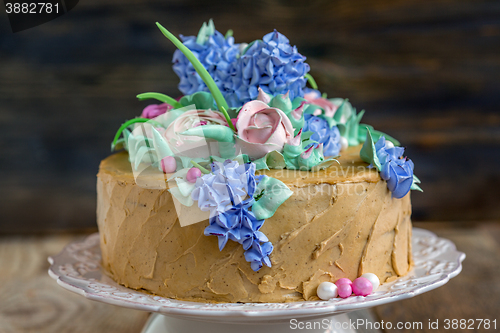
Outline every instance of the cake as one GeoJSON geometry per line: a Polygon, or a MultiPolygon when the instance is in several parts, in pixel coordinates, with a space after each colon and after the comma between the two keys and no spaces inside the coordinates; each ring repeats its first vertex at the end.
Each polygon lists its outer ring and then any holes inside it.
{"type": "Polygon", "coordinates": [[[275,31],[249,44],[235,44],[230,32],[223,37],[210,22],[203,25],[198,36],[182,37],[182,42],[159,24],[160,31],[180,49],[174,54],[174,70],[180,78],[179,90],[185,95],[178,100],[159,93],[138,94],[140,100],[155,98],[163,103],[146,107],[140,116],[121,125],[112,145],[113,150],[126,149],[102,160],[97,179],[97,215],[103,268],[117,282],[127,287],[174,299],[207,302],[279,302],[317,300],[320,295],[318,286],[344,278],[361,281],[367,272],[383,283],[407,274],[411,268],[411,217],[410,189],[420,190],[412,161],[403,157],[404,150],[395,139],[360,122],[363,112],[358,113],[347,100],[339,98],[329,99],[320,94],[304,59],[282,34],[275,31]]]}

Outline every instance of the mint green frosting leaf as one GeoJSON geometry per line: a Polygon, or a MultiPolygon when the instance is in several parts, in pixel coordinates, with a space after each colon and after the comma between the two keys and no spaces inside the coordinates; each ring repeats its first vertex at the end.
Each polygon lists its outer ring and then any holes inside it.
{"type": "Polygon", "coordinates": [[[223,108],[228,109],[228,105],[222,94],[213,79],[208,72],[204,67],[188,48],[178,39],[171,33],[160,24],[157,21],[156,24],[162,33],[182,52],[191,63],[196,71],[200,76],[204,82],[207,86],[215,100],[220,111],[223,108]]]}
{"type": "Polygon", "coordinates": [[[191,193],[195,187],[195,183],[191,183],[186,180],[187,173],[190,167],[186,167],[174,173],[168,180],[169,182],[169,187],[168,191],[182,204],[186,206],[192,206],[194,202],[191,197],[191,193]],[[173,179],[176,183],[177,187],[170,186],[170,183],[173,179]]]}
{"type": "Polygon", "coordinates": [[[196,43],[200,45],[203,45],[210,36],[214,35],[215,31],[215,29],[214,24],[212,19],[210,19],[208,25],[204,22],[203,21],[202,27],[201,27],[197,36],[196,43]]]}
{"type": "Polygon", "coordinates": [[[292,110],[292,103],[289,97],[288,93],[286,94],[279,94],[272,98],[269,104],[269,106],[279,109],[285,113],[285,114],[289,114],[292,110]]]}
{"type": "Polygon", "coordinates": [[[196,109],[204,110],[211,109],[215,109],[215,102],[213,96],[209,93],[204,91],[200,91],[190,95],[186,95],[181,98],[179,102],[183,106],[195,105],[196,109]]]}
{"type": "Polygon", "coordinates": [[[377,142],[380,138],[380,137],[384,136],[386,140],[390,141],[396,146],[400,146],[400,142],[396,139],[380,131],[374,129],[373,126],[365,124],[360,124],[359,126],[358,139],[360,141],[366,141],[367,129],[369,129],[372,135],[374,142],[377,142]]]}
{"type": "Polygon", "coordinates": [[[139,100],[155,99],[162,102],[170,105],[174,107],[175,108],[179,108],[183,106],[173,98],[164,94],[152,92],[146,92],[148,93],[143,93],[136,96],[139,100]]]}
{"type": "Polygon", "coordinates": [[[253,161],[253,162],[256,166],[256,170],[260,170],[264,169],[269,170],[270,168],[275,169],[282,169],[286,167],[285,157],[279,152],[277,151],[272,151],[268,153],[263,157],[253,161]]]}
{"type": "Polygon", "coordinates": [[[376,153],[375,145],[370,132],[371,131],[367,130],[367,136],[365,141],[361,149],[360,154],[361,159],[367,163],[368,163],[376,167],[379,172],[381,169],[381,164],[376,153]]]}
{"type": "Polygon", "coordinates": [[[282,182],[275,178],[265,176],[259,183],[256,188],[255,193],[260,196],[258,201],[255,202],[252,206],[252,211],[257,219],[267,219],[273,216],[279,206],[290,197],[294,193],[282,182]]]}
{"type": "Polygon", "coordinates": [[[275,169],[282,169],[286,167],[286,165],[284,157],[280,152],[276,151],[272,151],[268,153],[267,153],[265,157],[266,157],[266,163],[270,168],[275,169]]]}
{"type": "Polygon", "coordinates": [[[164,158],[168,156],[174,156],[174,154],[171,150],[167,142],[166,141],[157,130],[153,127],[151,129],[153,136],[153,144],[155,148],[156,154],[157,152],[158,161],[160,161],[164,158]]]}
{"type": "Polygon", "coordinates": [[[410,189],[412,190],[416,190],[422,192],[423,192],[423,191],[418,184],[421,183],[421,182],[416,175],[413,175],[413,181],[412,185],[410,189]]]}
{"type": "Polygon", "coordinates": [[[256,167],[256,170],[269,170],[269,168],[266,162],[266,156],[263,157],[253,161],[251,162],[254,163],[256,167]]]}
{"type": "Polygon", "coordinates": [[[312,167],[310,171],[313,172],[314,172],[325,169],[334,164],[335,163],[341,164],[340,163],[338,160],[334,159],[328,159],[312,167]]]}
{"type": "Polygon", "coordinates": [[[336,105],[340,104],[337,110],[334,115],[333,119],[338,123],[342,123],[342,119],[346,119],[350,118],[353,112],[352,106],[351,105],[348,101],[350,100],[346,99],[342,99],[337,98],[329,100],[336,105]]]}
{"type": "Polygon", "coordinates": [[[221,125],[204,125],[191,128],[181,133],[183,135],[203,137],[221,142],[227,142],[234,143],[234,133],[229,127],[221,125]]]}

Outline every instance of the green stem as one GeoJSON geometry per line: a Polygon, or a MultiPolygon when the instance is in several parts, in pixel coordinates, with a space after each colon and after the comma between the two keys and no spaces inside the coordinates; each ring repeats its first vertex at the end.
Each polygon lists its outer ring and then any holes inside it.
{"type": "Polygon", "coordinates": [[[209,174],[211,172],[209,171],[200,165],[196,162],[192,160],[190,161],[196,168],[200,169],[201,172],[205,174],[209,174]]]}
{"type": "Polygon", "coordinates": [[[129,120],[120,126],[120,127],[115,135],[114,139],[112,143],[112,150],[114,150],[115,145],[119,138],[122,133],[126,128],[135,123],[144,123],[149,122],[154,125],[158,127],[164,127],[161,123],[145,118],[135,118],[130,120],[129,120]]]}
{"type": "Polygon", "coordinates": [[[224,107],[222,107],[220,111],[222,112],[225,117],[228,124],[231,129],[235,132],[236,132],[236,130],[234,126],[231,121],[231,119],[229,115],[224,107]]]}
{"type": "Polygon", "coordinates": [[[173,98],[169,96],[160,93],[150,92],[146,92],[148,93],[143,93],[136,96],[139,100],[154,99],[170,105],[174,107],[176,109],[184,107],[177,101],[173,98]]]}
{"type": "Polygon", "coordinates": [[[313,89],[317,90],[318,88],[316,81],[314,79],[311,74],[307,73],[303,76],[306,78],[313,89]]]}
{"type": "Polygon", "coordinates": [[[228,109],[228,105],[221,92],[218,88],[213,79],[207,71],[199,61],[187,47],[178,39],[171,33],[160,24],[157,21],[156,24],[162,33],[182,52],[191,63],[204,82],[207,86],[215,100],[220,111],[223,108],[228,109]]]}

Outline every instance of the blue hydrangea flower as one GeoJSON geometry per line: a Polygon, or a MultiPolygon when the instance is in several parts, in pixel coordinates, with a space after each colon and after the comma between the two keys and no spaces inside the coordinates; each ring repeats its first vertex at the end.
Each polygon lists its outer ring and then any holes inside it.
{"type": "MultiPolygon", "coordinates": [[[[213,34],[207,37],[203,44],[198,44],[196,36],[180,36],[183,43],[195,56],[207,70],[221,91],[223,90],[223,86],[229,77],[229,67],[236,59],[239,54],[239,44],[234,44],[234,38],[230,36],[226,38],[219,32],[215,30],[213,34]]],[[[199,91],[209,91],[205,84],[195,70],[193,66],[180,50],[175,50],[173,57],[173,70],[179,76],[180,80],[178,87],[183,94],[189,95],[199,91]]]]}
{"type": "Polygon", "coordinates": [[[198,178],[195,184],[195,188],[191,194],[192,199],[198,202],[199,208],[203,211],[208,211],[213,212],[213,215],[226,211],[234,205],[240,204],[247,195],[252,196],[256,186],[255,164],[251,163],[240,165],[235,161],[227,160],[224,162],[215,162],[211,164],[212,173],[206,174],[198,178]]]}
{"type": "Polygon", "coordinates": [[[311,137],[311,139],[319,143],[323,143],[323,148],[324,156],[338,156],[340,152],[341,146],[341,138],[340,133],[337,126],[330,127],[327,121],[322,118],[309,114],[305,114],[305,123],[302,131],[311,131],[315,133],[311,137]]]}
{"type": "Polygon", "coordinates": [[[403,158],[404,148],[402,147],[395,147],[391,144],[382,136],[376,143],[375,146],[377,156],[381,164],[381,168],[380,172],[381,178],[387,181],[387,186],[395,198],[403,198],[410,190],[413,183],[413,175],[414,165],[412,161],[404,157],[403,158]]]}
{"type": "Polygon", "coordinates": [[[263,263],[270,267],[271,263],[268,256],[272,251],[272,246],[265,234],[258,230],[263,226],[264,220],[258,220],[250,209],[255,201],[254,196],[257,185],[263,176],[255,176],[255,163],[240,164],[235,161],[227,160],[223,162],[215,162],[211,164],[212,173],[204,175],[198,178],[195,184],[195,188],[192,193],[192,198],[197,201],[201,210],[210,211],[209,225],[204,230],[205,236],[218,236],[219,251],[223,249],[229,240],[241,243],[245,251],[245,257],[249,256],[252,269],[257,270],[261,268],[263,263]]]}
{"type": "Polygon", "coordinates": [[[271,262],[269,258],[269,254],[273,251],[273,247],[271,243],[267,242],[260,244],[258,242],[254,241],[251,248],[244,253],[246,261],[251,263],[252,270],[257,271],[261,269],[264,263],[267,267],[271,267],[271,262]]]}
{"type": "Polygon", "coordinates": [[[309,65],[305,62],[305,57],[298,53],[296,47],[290,45],[289,40],[284,36],[275,30],[264,36],[262,40],[258,40],[251,43],[245,52],[233,65],[230,71],[231,77],[224,82],[224,91],[222,91],[229,105],[233,107],[238,107],[248,102],[257,98],[259,86],[266,93],[274,96],[278,94],[284,94],[288,92],[291,100],[297,97],[303,97],[304,93],[303,90],[307,81],[304,76],[310,69],[309,65]]]}
{"type": "Polygon", "coordinates": [[[253,198],[250,198],[226,211],[210,217],[210,225],[205,229],[204,233],[206,236],[210,235],[218,237],[219,249],[222,250],[229,239],[242,244],[244,249],[248,250],[254,241],[261,242],[267,242],[268,238],[263,233],[258,230],[263,226],[264,220],[258,220],[255,216],[249,209],[252,205],[254,201],[253,198]]]}

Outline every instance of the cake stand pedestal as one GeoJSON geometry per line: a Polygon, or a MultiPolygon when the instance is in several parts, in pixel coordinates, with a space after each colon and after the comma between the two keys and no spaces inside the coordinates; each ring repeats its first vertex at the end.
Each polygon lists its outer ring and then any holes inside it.
{"type": "Polygon", "coordinates": [[[256,333],[301,331],[301,327],[308,332],[337,333],[356,332],[357,329],[366,331],[366,326],[360,326],[361,321],[356,320],[354,326],[346,313],[413,297],[441,286],[460,273],[465,254],[458,251],[452,242],[423,229],[414,228],[412,243],[414,266],[409,274],[392,282],[383,284],[373,293],[367,297],[353,296],[346,299],[337,298],[327,301],[310,301],[286,303],[204,303],[180,301],[152,295],[120,286],[106,275],[102,270],[98,233],[91,235],[84,240],[71,243],[59,254],[48,258],[50,263],[49,274],[64,288],[96,301],[154,313],[143,330],[144,333],[182,333],[187,332],[220,333],[233,332],[244,333],[249,332],[256,333]]]}

